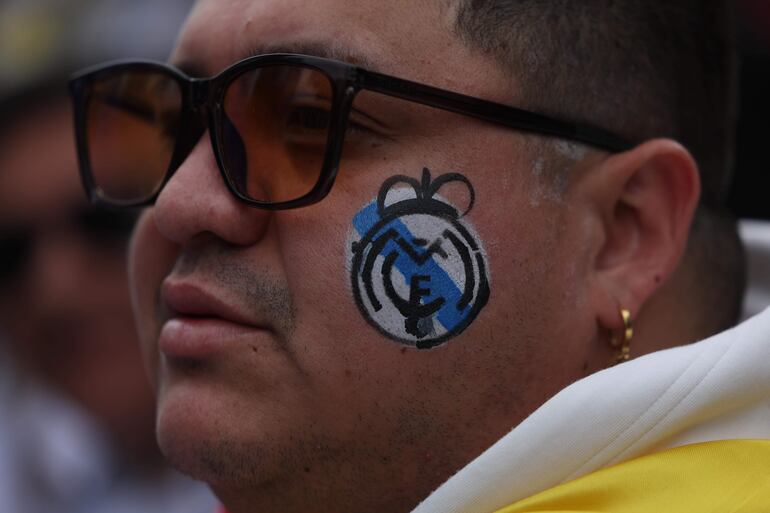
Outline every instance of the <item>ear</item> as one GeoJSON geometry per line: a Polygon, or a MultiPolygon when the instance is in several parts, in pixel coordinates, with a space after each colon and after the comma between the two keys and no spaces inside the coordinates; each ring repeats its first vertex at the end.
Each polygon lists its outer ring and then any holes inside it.
{"type": "Polygon", "coordinates": [[[690,227],[700,194],[700,181],[696,163],[687,150],[675,141],[656,138],[629,151],[609,157],[592,170],[591,190],[592,200],[602,233],[599,251],[593,256],[599,323],[605,328],[614,331],[623,327],[619,312],[620,307],[630,310],[634,320],[647,301],[675,270],[686,248],[690,227]]]}

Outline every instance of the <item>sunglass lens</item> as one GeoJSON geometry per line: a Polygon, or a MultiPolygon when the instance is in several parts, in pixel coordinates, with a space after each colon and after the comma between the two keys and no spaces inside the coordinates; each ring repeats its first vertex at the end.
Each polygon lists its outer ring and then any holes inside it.
{"type": "Polygon", "coordinates": [[[99,194],[105,199],[116,204],[135,204],[148,200],[158,192],[170,166],[179,132],[182,103],[182,94],[178,81],[161,71],[147,70],[143,71],[119,71],[107,73],[94,79],[86,112],[88,157],[92,178],[99,194]]]}
{"type": "Polygon", "coordinates": [[[224,112],[221,135],[224,165],[229,179],[241,194],[253,200],[265,202],[284,202],[299,199],[311,192],[319,182],[329,137],[333,99],[333,90],[330,79],[318,70],[298,66],[274,65],[246,72],[231,82],[225,95],[224,112]]]}

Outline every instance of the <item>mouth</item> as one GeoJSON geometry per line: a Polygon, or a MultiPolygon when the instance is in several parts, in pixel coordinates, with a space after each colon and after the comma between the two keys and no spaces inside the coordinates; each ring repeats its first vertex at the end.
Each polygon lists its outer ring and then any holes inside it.
{"type": "Polygon", "coordinates": [[[158,344],[160,352],[171,362],[187,367],[193,366],[229,349],[240,339],[263,335],[270,330],[269,326],[249,316],[246,309],[230,303],[210,288],[188,281],[176,281],[169,278],[164,281],[161,290],[161,303],[164,311],[158,344]]]}

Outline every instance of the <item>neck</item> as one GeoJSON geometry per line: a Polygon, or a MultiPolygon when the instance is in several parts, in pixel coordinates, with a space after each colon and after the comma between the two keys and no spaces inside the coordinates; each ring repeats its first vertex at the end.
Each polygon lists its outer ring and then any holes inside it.
{"type": "Polygon", "coordinates": [[[252,487],[211,486],[226,508],[226,513],[306,513],[310,511],[317,513],[359,513],[363,511],[389,513],[409,513],[437,484],[432,484],[417,491],[414,482],[399,486],[393,482],[393,474],[387,476],[361,472],[357,479],[347,473],[343,482],[340,472],[336,476],[330,472],[303,471],[303,479],[297,479],[290,482],[274,482],[252,487]],[[391,485],[388,490],[382,489],[382,483],[391,485]],[[363,474],[369,474],[366,478],[363,474]]]}
{"type": "Polygon", "coordinates": [[[317,462],[314,466],[294,469],[274,479],[234,486],[229,483],[212,483],[212,488],[229,513],[315,513],[408,513],[450,477],[507,432],[512,423],[505,423],[503,429],[479,422],[472,436],[465,439],[450,436],[443,442],[434,440],[430,443],[402,443],[381,447],[377,454],[371,454],[366,459],[337,457],[317,462]]]}

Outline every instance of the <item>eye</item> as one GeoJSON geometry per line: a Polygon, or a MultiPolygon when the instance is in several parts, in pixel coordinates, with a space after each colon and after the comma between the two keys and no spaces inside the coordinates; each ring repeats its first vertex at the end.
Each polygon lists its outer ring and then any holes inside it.
{"type": "Polygon", "coordinates": [[[94,100],[100,102],[105,106],[110,108],[113,114],[129,117],[157,130],[160,137],[165,140],[167,144],[173,144],[177,136],[179,123],[179,113],[167,109],[163,109],[158,106],[137,97],[123,96],[105,93],[94,96],[94,100]]]}
{"type": "Polygon", "coordinates": [[[373,117],[362,111],[353,108],[350,113],[347,124],[346,136],[360,136],[387,137],[387,128],[381,123],[373,117]]]}
{"type": "Polygon", "coordinates": [[[294,129],[305,133],[314,132],[327,132],[329,127],[331,114],[328,109],[315,106],[295,106],[289,114],[287,121],[287,125],[290,129],[294,129]]]}
{"type": "MultiPolygon", "coordinates": [[[[301,97],[294,99],[285,118],[285,132],[286,140],[294,144],[313,145],[325,144],[332,121],[331,103],[328,99],[322,98],[301,97]]],[[[367,113],[355,108],[350,111],[346,125],[345,138],[347,144],[371,143],[373,139],[382,138],[389,138],[387,127],[375,118],[367,113]]]]}
{"type": "Polygon", "coordinates": [[[322,106],[297,104],[291,106],[289,111],[285,114],[283,131],[284,143],[317,151],[326,144],[329,128],[331,115],[329,109],[322,106]]]}
{"type": "Polygon", "coordinates": [[[127,114],[147,123],[152,124],[156,122],[157,115],[156,110],[153,105],[145,101],[140,97],[134,97],[122,94],[105,91],[94,95],[92,100],[100,102],[104,105],[122,113],[127,114]]]}
{"type": "MultiPolygon", "coordinates": [[[[302,143],[307,144],[315,143],[319,144],[325,141],[331,125],[331,111],[327,106],[313,105],[295,105],[287,115],[286,124],[286,131],[287,139],[296,144],[302,143]]],[[[351,142],[358,140],[369,140],[373,137],[385,137],[382,130],[374,119],[362,112],[352,111],[348,119],[346,129],[346,141],[351,142]]]]}

